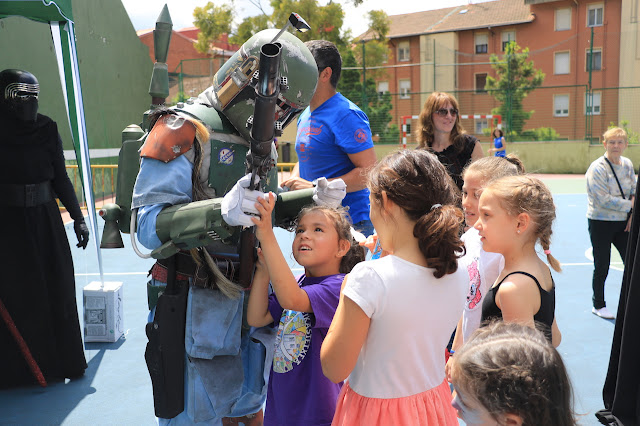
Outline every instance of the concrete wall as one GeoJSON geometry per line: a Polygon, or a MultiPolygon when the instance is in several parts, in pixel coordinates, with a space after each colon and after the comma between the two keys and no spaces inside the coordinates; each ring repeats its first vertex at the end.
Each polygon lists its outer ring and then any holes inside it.
{"type": "MultiPolygon", "coordinates": [[[[604,154],[604,149],[602,145],[590,145],[583,141],[555,141],[553,142],[520,142],[507,145],[507,152],[516,154],[523,162],[527,171],[531,173],[558,174],[584,174],[591,163],[598,157],[604,154]]],[[[640,164],[640,145],[630,145],[623,155],[632,161],[636,170],[640,164]]],[[[382,158],[389,153],[399,149],[399,145],[376,145],[375,149],[378,160],[382,158]]],[[[296,162],[297,158],[292,141],[291,146],[291,161],[296,162]]],[[[483,149],[486,154],[489,147],[489,143],[482,143],[483,149]]],[[[413,149],[417,145],[408,145],[408,149],[413,149]]],[[[282,155],[279,161],[282,162],[282,155]]]]}
{"type": "MultiPolygon", "coordinates": [[[[144,111],[149,107],[151,101],[148,90],[152,67],[147,47],[141,43],[120,0],[72,0],[76,33],[79,65],[86,119],[89,145],[92,150],[97,149],[119,148],[121,144],[121,132],[128,124],[141,122],[144,111]]],[[[38,78],[41,88],[39,111],[57,122],[66,150],[73,150],[49,25],[17,17],[0,19],[0,69],[15,68],[28,70],[38,78]]],[[[95,164],[117,162],[117,157],[95,159],[95,164]]]]}

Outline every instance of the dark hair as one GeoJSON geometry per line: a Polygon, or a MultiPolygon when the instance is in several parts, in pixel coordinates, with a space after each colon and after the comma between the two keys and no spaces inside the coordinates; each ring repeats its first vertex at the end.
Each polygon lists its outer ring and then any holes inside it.
{"type": "Polygon", "coordinates": [[[462,180],[469,173],[479,176],[481,181],[483,182],[482,186],[486,186],[495,179],[508,176],[521,175],[525,174],[525,170],[524,165],[520,159],[514,154],[509,154],[505,157],[483,157],[467,165],[462,172],[462,180]]]}
{"type": "Polygon", "coordinates": [[[370,171],[368,184],[374,202],[381,203],[383,190],[387,193],[387,197],[403,209],[410,219],[416,222],[412,233],[418,240],[419,247],[426,260],[428,266],[435,269],[434,276],[438,278],[457,271],[457,260],[464,252],[464,247],[459,237],[459,232],[463,217],[461,210],[457,206],[459,202],[459,192],[454,182],[436,156],[424,150],[403,150],[389,154],[370,171]]]}
{"type": "Polygon", "coordinates": [[[330,82],[333,87],[336,88],[341,75],[342,59],[340,54],[335,44],[326,40],[312,40],[307,42],[304,44],[308,47],[316,61],[319,72],[330,66],[332,72],[330,82]]]}
{"type": "Polygon", "coordinates": [[[492,132],[492,136],[495,136],[495,132],[498,131],[499,133],[499,137],[503,137],[504,135],[503,131],[499,128],[495,128],[492,132]]]}
{"type": "MultiPolygon", "coordinates": [[[[484,191],[490,191],[497,196],[502,207],[512,216],[516,216],[522,213],[526,213],[530,216],[533,223],[536,242],[539,238],[543,250],[548,251],[550,247],[550,243],[552,232],[552,224],[556,217],[555,206],[551,192],[543,182],[536,178],[529,176],[508,176],[493,181],[484,191]]],[[[558,260],[549,253],[545,255],[549,264],[555,271],[560,272],[561,266],[558,260]]]]}
{"type": "Polygon", "coordinates": [[[576,424],[573,411],[573,394],[571,384],[561,356],[540,331],[520,324],[497,321],[475,331],[470,338],[455,355],[452,371],[452,382],[455,388],[480,403],[492,416],[497,422],[499,415],[515,414],[521,417],[524,425],[539,425],[572,426],[576,424]]]}
{"type": "Polygon", "coordinates": [[[455,123],[450,135],[450,139],[456,152],[460,152],[463,148],[463,141],[465,132],[460,122],[459,104],[454,96],[444,92],[433,92],[427,99],[419,116],[419,125],[416,134],[418,142],[418,148],[431,148],[434,141],[434,126],[432,116],[438,109],[443,108],[446,103],[450,103],[452,107],[458,110],[455,123]]]}
{"type": "Polygon", "coordinates": [[[314,212],[319,212],[323,214],[332,222],[340,240],[345,240],[351,243],[350,248],[341,260],[339,272],[345,274],[350,273],[354,266],[358,263],[365,260],[365,249],[357,243],[351,233],[351,223],[347,212],[343,207],[335,208],[315,205],[311,205],[302,209],[295,220],[295,227],[305,215],[314,212]]]}

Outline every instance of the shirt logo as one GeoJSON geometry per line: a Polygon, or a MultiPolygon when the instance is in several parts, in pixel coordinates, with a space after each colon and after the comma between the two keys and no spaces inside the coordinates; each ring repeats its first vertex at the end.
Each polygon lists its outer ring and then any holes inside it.
{"type": "Polygon", "coordinates": [[[363,129],[357,129],[354,135],[355,140],[359,143],[363,143],[367,141],[367,132],[363,129]]]}
{"type": "Polygon", "coordinates": [[[233,164],[234,160],[234,153],[231,149],[224,148],[220,150],[218,155],[220,164],[229,165],[233,164]]]}
{"type": "Polygon", "coordinates": [[[480,301],[482,298],[482,294],[480,288],[481,284],[481,280],[480,275],[478,268],[478,260],[476,257],[468,266],[467,268],[469,276],[469,280],[470,284],[466,302],[467,308],[469,310],[474,310],[478,306],[480,301]]]}
{"type": "Polygon", "coordinates": [[[310,314],[289,310],[284,310],[280,320],[275,343],[275,352],[273,360],[273,371],[276,373],[285,373],[292,370],[295,366],[300,364],[304,358],[307,352],[311,342],[311,336],[312,330],[310,314]]]}

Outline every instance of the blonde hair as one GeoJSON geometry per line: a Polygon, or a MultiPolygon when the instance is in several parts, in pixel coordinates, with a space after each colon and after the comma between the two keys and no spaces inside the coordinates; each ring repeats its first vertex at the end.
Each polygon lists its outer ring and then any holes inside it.
{"type": "Polygon", "coordinates": [[[525,169],[523,164],[519,158],[513,154],[509,154],[505,157],[483,157],[467,165],[462,173],[463,181],[469,173],[479,177],[482,182],[482,186],[485,186],[493,180],[508,176],[525,175],[525,169]]]}
{"type": "Polygon", "coordinates": [[[523,212],[529,215],[535,227],[534,232],[546,254],[548,263],[555,271],[560,272],[561,268],[559,261],[548,252],[552,233],[552,224],[556,217],[555,206],[551,192],[543,182],[536,178],[529,176],[508,176],[493,181],[484,191],[490,191],[499,198],[502,206],[510,216],[516,216],[523,212]]]}
{"type": "Polygon", "coordinates": [[[450,135],[450,140],[458,152],[462,150],[463,145],[461,136],[466,133],[463,128],[460,122],[460,115],[458,102],[454,96],[444,92],[433,92],[427,99],[419,116],[419,126],[416,132],[416,137],[418,141],[418,148],[429,148],[433,145],[434,139],[434,126],[432,118],[432,114],[442,107],[447,103],[450,103],[452,107],[459,111],[456,117],[455,124],[450,135]]]}
{"type": "Polygon", "coordinates": [[[607,141],[610,139],[617,138],[615,137],[623,138],[626,144],[628,142],[628,138],[627,134],[625,130],[619,127],[613,127],[609,129],[601,136],[603,137],[603,141],[607,141]]]}

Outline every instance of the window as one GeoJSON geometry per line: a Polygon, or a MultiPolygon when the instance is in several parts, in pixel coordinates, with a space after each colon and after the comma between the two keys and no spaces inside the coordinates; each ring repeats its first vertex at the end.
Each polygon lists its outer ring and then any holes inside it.
{"type": "Polygon", "coordinates": [[[587,27],[603,26],[603,4],[594,4],[588,6],[587,17],[587,27]]]}
{"type": "Polygon", "coordinates": [[[475,53],[478,54],[484,54],[488,53],[488,34],[484,33],[480,34],[475,34],[475,53]]]}
{"type": "Polygon", "coordinates": [[[410,98],[411,86],[411,81],[409,80],[400,80],[399,83],[400,99],[408,99],[410,98]]]}
{"type": "Polygon", "coordinates": [[[398,61],[400,62],[405,61],[409,61],[410,59],[410,46],[409,42],[400,42],[398,45],[398,61]]]}
{"type": "Polygon", "coordinates": [[[480,74],[475,74],[475,93],[479,94],[480,93],[486,93],[485,87],[486,85],[486,81],[487,75],[486,73],[482,73],[480,74]]]}
{"type": "Polygon", "coordinates": [[[601,92],[592,92],[591,95],[588,92],[585,98],[585,115],[600,115],[601,111],[601,92]]]}
{"type": "Polygon", "coordinates": [[[516,37],[515,31],[506,31],[502,32],[502,51],[505,51],[507,43],[511,42],[516,40],[515,35],[516,37]]]}
{"type": "Polygon", "coordinates": [[[586,55],[586,70],[587,72],[591,70],[594,71],[598,71],[602,69],[602,54],[601,49],[593,49],[592,55],[590,50],[587,50],[586,55]]]}
{"type": "Polygon", "coordinates": [[[383,95],[388,92],[389,92],[389,86],[388,82],[384,81],[379,81],[377,87],[377,91],[379,95],[383,95]]]}
{"type": "Polygon", "coordinates": [[[562,9],[556,9],[555,14],[555,31],[562,31],[571,29],[571,8],[564,8],[562,9]]]}
{"type": "Polygon", "coordinates": [[[487,128],[488,128],[488,119],[484,118],[486,119],[476,119],[475,122],[475,134],[482,135],[484,134],[483,130],[487,128]]]}
{"type": "Polygon", "coordinates": [[[554,116],[559,117],[567,117],[569,114],[569,95],[554,95],[554,116]]]}
{"type": "Polygon", "coordinates": [[[554,55],[554,74],[570,74],[570,52],[556,52],[554,55]]]}

